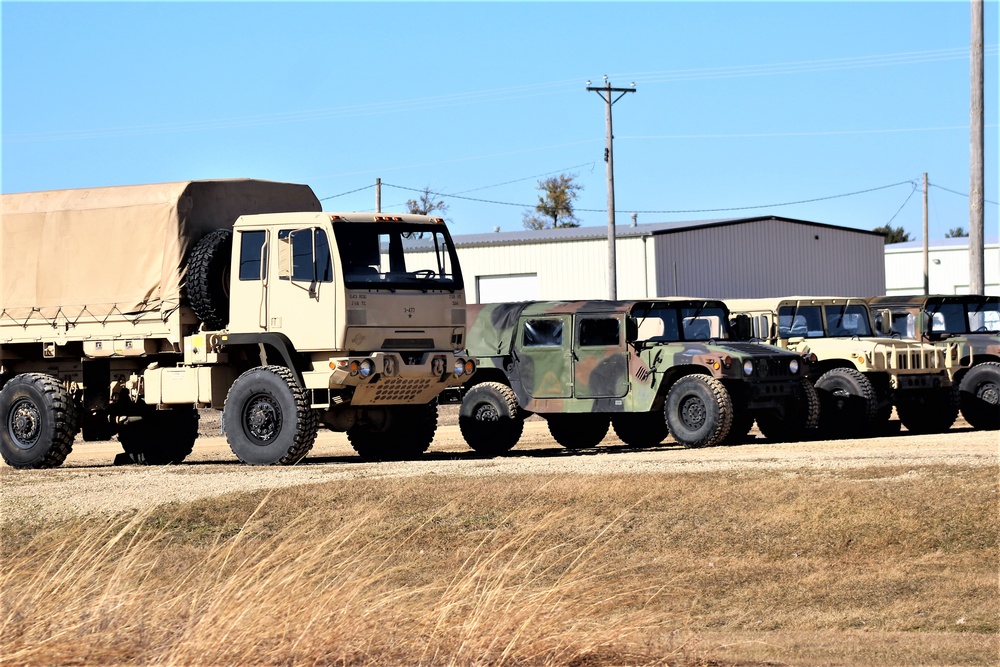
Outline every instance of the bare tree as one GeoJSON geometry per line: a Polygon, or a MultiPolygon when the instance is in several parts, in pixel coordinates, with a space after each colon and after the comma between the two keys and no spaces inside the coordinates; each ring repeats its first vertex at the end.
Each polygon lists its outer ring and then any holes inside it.
{"type": "Polygon", "coordinates": [[[579,227],[579,222],[574,213],[573,202],[584,186],[574,183],[575,175],[559,174],[561,175],[539,181],[537,189],[542,192],[534,209],[524,212],[523,221],[525,228],[535,230],[551,228],[560,228],[579,227]]]}
{"type": "Polygon", "coordinates": [[[437,211],[443,216],[448,210],[448,205],[442,200],[433,200],[437,193],[432,192],[428,185],[423,190],[419,199],[409,199],[406,204],[409,213],[414,214],[429,215],[433,212],[437,211]]]}

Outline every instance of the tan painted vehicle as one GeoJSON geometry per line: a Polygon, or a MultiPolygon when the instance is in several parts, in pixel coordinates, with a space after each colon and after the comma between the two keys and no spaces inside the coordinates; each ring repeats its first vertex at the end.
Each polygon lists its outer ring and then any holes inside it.
{"type": "Polygon", "coordinates": [[[912,432],[930,433],[947,431],[957,418],[958,408],[951,388],[955,371],[968,365],[962,343],[931,344],[904,341],[873,330],[870,312],[864,299],[836,297],[787,297],[783,298],[737,299],[725,301],[737,318],[735,329],[743,336],[764,341],[793,351],[816,354],[817,361],[810,367],[810,376],[820,397],[820,431],[829,435],[861,435],[874,433],[885,427],[894,405],[901,422],[912,432]]]}
{"type": "Polygon", "coordinates": [[[670,434],[681,446],[703,447],[742,442],[755,422],[770,439],[799,439],[816,426],[819,403],[812,385],[806,379],[807,358],[763,344],[734,342],[730,339],[728,311],[722,301],[679,298],[635,301],[527,302],[468,306],[469,352],[477,356],[480,368],[463,388],[459,424],[468,445],[483,454],[498,455],[512,448],[521,436],[524,418],[533,413],[544,417],[554,439],[569,450],[597,446],[612,425],[620,440],[631,446],[655,446],[670,434]]]}
{"type": "Polygon", "coordinates": [[[345,432],[359,454],[372,459],[408,457],[425,451],[437,426],[436,398],[443,389],[460,384],[475,366],[455,351],[464,348],[465,293],[454,247],[443,220],[424,216],[324,212],[309,186],[249,180],[187,182],[4,195],[0,257],[0,453],[15,468],[53,468],[64,461],[80,428],[85,440],[107,439],[116,433],[127,456],[138,463],[177,463],[191,453],[197,434],[197,407],[222,409],[225,434],[235,455],[247,464],[295,464],[310,451],[320,424],[345,432]],[[434,253],[406,254],[403,246],[420,235],[434,246],[434,253]]]}
{"type": "Polygon", "coordinates": [[[964,359],[970,367],[957,369],[954,380],[959,396],[959,405],[964,418],[977,430],[1000,430],[1000,296],[966,295],[924,295],[904,296],[896,295],[869,298],[868,302],[875,320],[904,340],[919,340],[929,342],[949,341],[966,343],[969,358],[964,359]]]}

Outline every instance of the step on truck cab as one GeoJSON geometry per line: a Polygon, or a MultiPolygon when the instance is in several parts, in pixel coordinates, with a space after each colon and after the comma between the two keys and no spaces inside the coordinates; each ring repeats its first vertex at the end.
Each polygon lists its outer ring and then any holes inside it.
{"type": "Polygon", "coordinates": [[[453,243],[443,220],[426,216],[324,211],[307,185],[248,180],[190,182],[4,195],[0,283],[0,452],[8,464],[19,469],[61,465],[81,428],[85,440],[106,439],[116,434],[130,460],[142,463],[177,463],[191,453],[197,433],[198,408],[222,409],[225,434],[235,455],[247,464],[294,464],[312,448],[319,425],[346,432],[358,454],[371,459],[413,457],[428,448],[437,425],[436,398],[445,388],[459,385],[475,368],[463,353],[465,333],[464,286],[453,243]],[[406,248],[418,236],[433,252],[409,253],[406,248]]]}
{"type": "Polygon", "coordinates": [[[961,414],[974,428],[984,430],[1000,430],[1000,296],[968,295],[892,295],[873,297],[867,300],[875,320],[903,340],[937,343],[944,341],[965,344],[968,357],[963,359],[963,367],[958,368],[954,378],[961,414]]]}
{"type": "Polygon", "coordinates": [[[901,423],[913,432],[945,432],[954,424],[958,410],[951,390],[954,373],[963,366],[964,346],[959,343],[929,344],[906,341],[875,331],[866,301],[857,297],[794,297],[726,300],[743,335],[786,349],[817,356],[808,373],[820,397],[820,430],[826,436],[869,435],[882,431],[895,405],[901,423]]]}
{"type": "Polygon", "coordinates": [[[818,399],[806,379],[806,361],[802,356],[762,344],[734,342],[730,339],[727,308],[724,303],[700,298],[632,301],[527,302],[468,306],[469,353],[477,357],[479,368],[463,387],[459,426],[469,446],[482,453],[495,456],[512,448],[521,436],[524,418],[535,413],[544,418],[554,439],[569,450],[597,446],[612,424],[621,441],[633,446],[655,446],[670,434],[683,446],[699,447],[738,442],[745,438],[755,419],[768,437],[801,437],[817,423],[818,399]]]}

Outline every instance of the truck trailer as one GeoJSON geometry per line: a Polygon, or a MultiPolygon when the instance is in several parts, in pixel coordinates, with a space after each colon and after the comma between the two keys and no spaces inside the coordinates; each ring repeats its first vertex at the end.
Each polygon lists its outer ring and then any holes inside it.
{"type": "Polygon", "coordinates": [[[465,303],[463,279],[450,235],[443,219],[416,215],[323,211],[319,200],[307,185],[239,179],[4,194],[0,245],[0,454],[14,468],[49,468],[63,463],[81,429],[84,441],[118,437],[126,455],[139,464],[179,463],[191,452],[197,437],[198,408],[222,409],[223,430],[235,455],[247,465],[295,464],[311,450],[320,425],[346,433],[357,453],[369,459],[410,457],[428,449],[437,425],[437,394],[461,383],[476,367],[465,355],[465,303]],[[410,238],[431,239],[435,253],[405,253],[410,238]]]}

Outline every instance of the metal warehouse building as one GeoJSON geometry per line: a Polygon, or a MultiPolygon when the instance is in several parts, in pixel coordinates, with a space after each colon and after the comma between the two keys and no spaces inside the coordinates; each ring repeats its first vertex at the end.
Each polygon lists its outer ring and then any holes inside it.
{"type": "MultiPolygon", "coordinates": [[[[616,227],[617,293],[621,300],[681,295],[715,298],[730,298],[796,295],[879,295],[885,292],[884,238],[879,233],[793,219],[768,216],[616,227]]],[[[607,227],[580,227],[551,230],[512,232],[455,236],[469,303],[483,303],[528,300],[599,299],[608,297],[607,227]]],[[[410,251],[431,252],[419,245],[410,251]]]]}
{"type": "MultiPolygon", "coordinates": [[[[929,293],[934,294],[968,294],[970,269],[969,242],[968,237],[937,240],[928,248],[928,271],[929,293]]],[[[889,245],[885,247],[886,295],[923,294],[923,242],[916,241],[889,245]]],[[[984,242],[984,273],[985,295],[1000,295],[1000,243],[995,237],[984,242]]]]}

